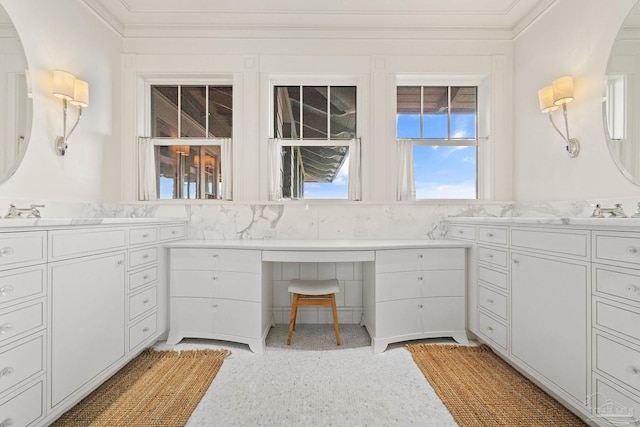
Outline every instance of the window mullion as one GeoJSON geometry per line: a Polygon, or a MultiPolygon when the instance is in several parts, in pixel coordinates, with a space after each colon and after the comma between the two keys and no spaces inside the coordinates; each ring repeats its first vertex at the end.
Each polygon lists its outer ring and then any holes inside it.
{"type": "Polygon", "coordinates": [[[210,93],[209,89],[209,85],[205,85],[205,138],[209,138],[209,125],[210,121],[209,110],[209,103],[210,105],[209,98],[210,93]]]}
{"type": "Polygon", "coordinates": [[[421,86],[420,95],[420,139],[424,138],[424,86],[421,86]]]}
{"type": "Polygon", "coordinates": [[[178,96],[177,103],[178,104],[177,111],[178,116],[177,127],[177,135],[179,139],[182,135],[181,127],[182,121],[182,110],[181,106],[182,96],[181,92],[183,87],[179,84],[177,88],[178,92],[178,96]]]}
{"type": "Polygon", "coordinates": [[[451,86],[448,86],[447,93],[448,100],[447,111],[447,139],[451,139],[451,86]]]}

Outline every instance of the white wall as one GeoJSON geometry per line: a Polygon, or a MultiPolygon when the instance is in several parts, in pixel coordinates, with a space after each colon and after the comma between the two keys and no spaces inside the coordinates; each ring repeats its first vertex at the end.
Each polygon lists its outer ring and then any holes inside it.
{"type": "MultiPolygon", "coordinates": [[[[610,156],[606,145],[602,116],[603,81],[610,50],[619,28],[635,0],[619,0],[612,2],[597,0],[560,0],[514,41],[514,194],[517,201],[581,200],[623,197],[640,197],[640,188],[632,184],[619,172],[610,156]],[[558,77],[569,74],[574,76],[575,101],[568,106],[570,133],[581,141],[581,153],[576,159],[570,159],[564,151],[564,143],[549,122],[547,115],[539,112],[537,91],[558,77]]],[[[555,114],[556,123],[563,123],[560,109],[555,114]]]]}
{"type": "MultiPolygon", "coordinates": [[[[28,149],[22,165],[11,179],[0,185],[0,200],[7,201],[31,200],[40,202],[55,201],[94,201],[117,200],[119,196],[120,158],[120,53],[123,45],[120,38],[76,0],[48,0],[44,1],[0,0],[15,25],[25,48],[33,89],[33,128],[28,149]],[[70,139],[70,147],[66,157],[58,157],[54,150],[54,138],[62,133],[62,103],[51,95],[51,72],[55,69],[64,69],[89,82],[90,88],[90,106],[84,110],[81,122],[70,139]]],[[[69,120],[75,119],[75,110],[69,120]]]]}

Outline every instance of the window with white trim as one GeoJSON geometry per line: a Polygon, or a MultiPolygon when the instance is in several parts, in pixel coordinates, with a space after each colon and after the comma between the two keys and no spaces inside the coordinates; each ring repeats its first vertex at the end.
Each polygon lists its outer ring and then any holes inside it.
{"type": "Polygon", "coordinates": [[[141,188],[146,184],[149,188],[141,190],[141,199],[153,199],[154,186],[156,199],[218,199],[231,200],[231,172],[232,102],[233,96],[232,85],[189,84],[151,85],[150,90],[150,137],[141,142],[141,148],[146,144],[147,148],[140,150],[141,164],[141,188]]]}
{"type": "Polygon", "coordinates": [[[360,200],[360,142],[357,136],[357,86],[301,85],[273,86],[273,138],[269,140],[270,168],[270,196],[271,200],[322,198],[360,200]]]}
{"type": "Polygon", "coordinates": [[[476,199],[478,192],[478,169],[478,131],[477,86],[397,86],[397,125],[396,129],[398,152],[398,200],[441,199],[476,199]]]}

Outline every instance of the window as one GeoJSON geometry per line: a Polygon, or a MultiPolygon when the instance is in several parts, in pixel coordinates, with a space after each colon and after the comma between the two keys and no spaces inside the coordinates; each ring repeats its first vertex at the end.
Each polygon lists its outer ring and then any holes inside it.
{"type": "Polygon", "coordinates": [[[270,142],[271,166],[271,199],[326,198],[359,200],[359,169],[360,157],[359,142],[356,138],[357,134],[357,119],[356,94],[357,90],[355,86],[274,86],[273,138],[270,142]]]}
{"type": "Polygon", "coordinates": [[[152,85],[151,90],[151,121],[151,140],[153,146],[157,199],[231,199],[230,175],[230,160],[232,129],[232,87],[223,85],[152,85]]]}
{"type": "Polygon", "coordinates": [[[607,83],[605,110],[606,114],[608,132],[611,140],[621,141],[625,139],[626,129],[626,80],[624,75],[609,75],[607,83]]]}
{"type": "Polygon", "coordinates": [[[399,159],[398,200],[426,199],[477,199],[477,87],[467,86],[397,86],[397,139],[399,159]]]}

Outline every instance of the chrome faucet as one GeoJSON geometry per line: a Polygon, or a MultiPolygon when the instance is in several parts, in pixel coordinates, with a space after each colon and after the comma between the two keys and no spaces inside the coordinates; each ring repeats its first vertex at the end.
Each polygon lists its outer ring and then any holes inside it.
{"type": "Polygon", "coordinates": [[[601,218],[605,218],[605,214],[609,214],[609,218],[613,217],[624,218],[628,217],[624,212],[621,204],[615,204],[613,208],[601,208],[600,204],[596,204],[595,208],[591,216],[592,217],[601,218]]]}
{"type": "Polygon", "coordinates": [[[10,204],[9,210],[7,214],[6,214],[4,218],[18,218],[22,217],[29,218],[41,218],[40,210],[39,212],[38,208],[46,207],[42,205],[31,204],[29,208],[17,208],[15,204],[10,204]]]}

